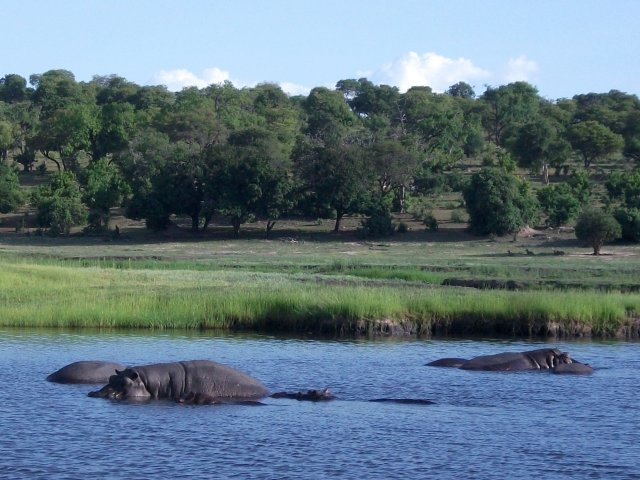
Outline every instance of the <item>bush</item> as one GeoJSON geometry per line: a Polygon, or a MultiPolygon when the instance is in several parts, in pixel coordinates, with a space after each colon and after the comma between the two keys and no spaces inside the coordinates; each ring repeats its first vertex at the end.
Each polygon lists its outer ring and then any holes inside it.
{"type": "Polygon", "coordinates": [[[581,208],[580,202],[569,185],[564,183],[553,185],[549,185],[544,187],[537,192],[537,196],[543,210],[547,218],[547,225],[553,227],[558,227],[566,224],[577,216],[581,208]]]}
{"type": "Polygon", "coordinates": [[[396,231],[397,233],[402,234],[406,233],[410,230],[408,226],[405,222],[400,222],[397,226],[396,231]]]}
{"type": "Polygon", "coordinates": [[[634,208],[627,209],[619,208],[614,213],[614,217],[621,226],[622,233],[621,234],[623,239],[634,242],[640,242],[640,209],[634,208]]]}
{"type": "Polygon", "coordinates": [[[18,175],[14,169],[5,162],[0,161],[0,213],[8,213],[13,211],[22,206],[25,198],[20,186],[18,175]]]}
{"type": "Polygon", "coordinates": [[[534,223],[538,216],[539,205],[536,198],[531,194],[527,183],[501,169],[495,168],[483,168],[482,170],[473,174],[470,183],[464,190],[463,195],[469,218],[471,232],[482,235],[497,235],[516,234],[523,226],[534,223]]]}
{"type": "Polygon", "coordinates": [[[620,225],[613,216],[601,210],[589,209],[582,212],[577,222],[575,229],[575,234],[577,238],[586,242],[592,247],[595,255],[599,255],[602,246],[605,242],[621,237],[622,230],[620,225]]]}
{"type": "Polygon", "coordinates": [[[390,215],[379,214],[369,217],[361,222],[361,227],[358,232],[361,237],[366,238],[373,238],[386,237],[392,235],[395,230],[390,215]]]}
{"type": "Polygon", "coordinates": [[[426,226],[429,231],[434,232],[438,231],[439,225],[437,220],[433,214],[429,213],[423,218],[423,222],[426,226]]]}
{"type": "Polygon", "coordinates": [[[450,218],[453,223],[465,223],[466,219],[463,211],[459,210],[452,210],[450,218]]]}
{"type": "Polygon", "coordinates": [[[40,227],[49,229],[49,234],[58,235],[62,233],[69,234],[71,226],[84,224],[87,219],[87,210],[81,199],[80,187],[72,172],[63,171],[53,175],[49,184],[38,188],[32,196],[32,201],[37,210],[37,222],[40,227]]]}

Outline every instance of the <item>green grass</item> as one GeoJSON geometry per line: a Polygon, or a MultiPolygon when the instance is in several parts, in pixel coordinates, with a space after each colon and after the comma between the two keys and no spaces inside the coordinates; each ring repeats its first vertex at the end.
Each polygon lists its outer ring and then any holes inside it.
{"type": "Polygon", "coordinates": [[[586,327],[596,336],[611,336],[630,321],[630,311],[640,312],[640,295],[619,293],[596,295],[589,291],[536,291],[514,292],[435,287],[426,284],[439,282],[440,274],[413,268],[339,266],[335,263],[322,266],[332,275],[310,272],[267,272],[220,268],[212,264],[187,262],[182,269],[169,261],[152,263],[150,268],[146,260],[112,264],[103,260],[18,259],[5,257],[0,259],[0,284],[1,326],[35,327],[183,329],[240,329],[260,331],[306,332],[332,334],[372,333],[384,329],[387,322],[404,323],[414,333],[512,334],[519,335],[544,334],[557,324],[565,335],[580,333],[586,327]]]}

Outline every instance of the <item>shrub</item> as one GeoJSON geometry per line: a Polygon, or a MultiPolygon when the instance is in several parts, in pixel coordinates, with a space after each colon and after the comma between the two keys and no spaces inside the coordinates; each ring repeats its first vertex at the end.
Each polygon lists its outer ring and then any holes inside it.
{"type": "Polygon", "coordinates": [[[549,185],[544,187],[537,192],[537,196],[543,210],[547,217],[547,225],[554,227],[558,227],[566,224],[577,216],[580,211],[581,207],[580,201],[573,192],[571,187],[566,182],[554,185],[549,185]]]}
{"type": "Polygon", "coordinates": [[[453,210],[450,217],[451,221],[455,223],[465,223],[466,219],[463,211],[459,210],[453,210]]]}
{"type": "Polygon", "coordinates": [[[634,242],[640,242],[640,209],[634,208],[627,209],[619,208],[614,213],[614,217],[621,226],[622,233],[621,234],[623,239],[634,242]]]}
{"type": "Polygon", "coordinates": [[[63,233],[68,234],[72,226],[85,223],[87,219],[87,210],[81,199],[80,187],[72,172],[63,171],[53,175],[49,184],[38,188],[32,196],[32,200],[37,210],[37,222],[40,227],[48,228],[50,234],[55,235],[63,233]]]}
{"type": "Polygon", "coordinates": [[[423,222],[426,226],[429,231],[434,232],[438,231],[439,225],[437,220],[433,214],[429,213],[423,218],[423,222]]]}
{"type": "Polygon", "coordinates": [[[400,222],[397,226],[396,231],[397,233],[402,234],[406,233],[410,230],[409,229],[408,225],[404,222],[400,222]]]}
{"type": "Polygon", "coordinates": [[[361,222],[361,227],[359,230],[359,234],[364,238],[376,238],[389,236],[393,234],[395,230],[390,215],[381,214],[377,214],[366,219],[361,222]]]}
{"type": "Polygon", "coordinates": [[[463,195],[469,218],[470,228],[474,233],[482,235],[498,235],[515,234],[524,226],[537,220],[539,205],[536,198],[531,194],[527,183],[501,169],[495,168],[483,168],[482,170],[473,174],[470,183],[464,190],[463,195]]]}

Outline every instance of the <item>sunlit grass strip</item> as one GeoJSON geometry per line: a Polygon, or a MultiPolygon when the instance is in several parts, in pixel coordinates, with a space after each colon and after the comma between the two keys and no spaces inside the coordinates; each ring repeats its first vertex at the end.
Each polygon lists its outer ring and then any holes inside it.
{"type": "Polygon", "coordinates": [[[629,318],[629,311],[640,312],[640,294],[597,294],[577,291],[567,292],[532,291],[528,292],[484,291],[469,289],[336,284],[326,280],[334,277],[248,272],[209,272],[181,270],[128,270],[92,267],[70,267],[23,262],[0,263],[0,326],[183,329],[242,329],[262,331],[349,333],[364,325],[372,325],[381,320],[413,321],[425,330],[481,334],[505,333],[512,332],[522,334],[550,322],[566,326],[567,332],[576,321],[588,325],[595,336],[612,336],[629,318]]]}

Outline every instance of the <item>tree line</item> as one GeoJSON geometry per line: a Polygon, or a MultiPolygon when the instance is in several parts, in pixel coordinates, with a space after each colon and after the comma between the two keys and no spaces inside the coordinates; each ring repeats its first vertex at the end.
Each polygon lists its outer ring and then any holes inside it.
{"type": "MultiPolygon", "coordinates": [[[[238,234],[242,225],[255,219],[266,220],[267,234],[279,218],[290,214],[335,219],[335,231],[346,214],[365,214],[368,218],[362,229],[373,236],[391,232],[391,211],[403,212],[420,203],[417,198],[449,190],[462,192],[472,231],[482,234],[510,234],[542,217],[552,227],[574,221],[585,205],[594,204],[592,178],[603,164],[618,164],[605,178],[606,196],[597,200],[622,225],[620,236],[637,241],[640,237],[640,170],[624,166],[640,162],[640,102],[637,96],[620,92],[578,94],[570,99],[542,99],[535,87],[523,81],[486,89],[479,96],[468,83],[458,82],[442,94],[420,85],[401,93],[396,87],[374,84],[365,78],[340,80],[333,89],[318,86],[305,96],[287,96],[278,85],[266,83],[249,88],[236,88],[229,82],[172,93],[162,86],[141,86],[116,75],[94,77],[90,82],[78,82],[69,70],[52,70],[25,78],[11,73],[0,80],[0,212],[10,212],[29,202],[36,208],[38,224],[52,233],[65,233],[74,225],[86,225],[91,232],[108,230],[110,209],[126,205],[126,215],[154,229],[167,228],[173,215],[189,216],[193,232],[206,230],[214,218],[225,218],[238,234]],[[49,181],[25,199],[14,164],[27,173],[37,169],[53,170],[49,181]],[[543,187],[534,191],[524,175],[515,175],[517,167],[540,177],[543,187]],[[468,175],[469,164],[481,166],[468,175]]],[[[429,223],[429,212],[423,212],[425,223],[429,223]]]]}

